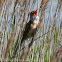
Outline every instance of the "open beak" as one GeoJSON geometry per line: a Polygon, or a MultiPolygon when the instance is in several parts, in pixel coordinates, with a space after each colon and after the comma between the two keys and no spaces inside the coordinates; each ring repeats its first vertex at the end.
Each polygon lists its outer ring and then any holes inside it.
{"type": "Polygon", "coordinates": [[[34,13],[34,17],[35,16],[39,15],[37,13],[37,9],[34,13]]]}

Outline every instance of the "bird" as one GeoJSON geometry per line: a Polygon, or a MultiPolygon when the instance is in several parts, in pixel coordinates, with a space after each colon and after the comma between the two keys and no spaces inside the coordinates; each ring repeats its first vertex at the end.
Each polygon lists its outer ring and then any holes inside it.
{"type": "Polygon", "coordinates": [[[20,45],[27,39],[33,37],[34,34],[36,30],[36,28],[39,22],[38,10],[34,11],[33,11],[29,13],[30,15],[30,21],[26,24],[25,28],[22,39],[18,45],[17,46],[15,50],[14,54],[15,56],[19,48],[19,44],[20,45]]]}
{"type": "Polygon", "coordinates": [[[39,18],[37,12],[38,14],[37,9],[36,11],[32,11],[30,14],[30,21],[26,24],[24,34],[23,32],[23,37],[21,41],[21,43],[25,42],[23,41],[29,38],[33,37],[34,33],[39,22],[39,18]]]}

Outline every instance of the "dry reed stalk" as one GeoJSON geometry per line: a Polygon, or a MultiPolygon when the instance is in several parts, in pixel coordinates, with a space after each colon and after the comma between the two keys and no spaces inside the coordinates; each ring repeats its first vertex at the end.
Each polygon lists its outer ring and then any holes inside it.
{"type": "Polygon", "coordinates": [[[42,8],[42,6],[43,8],[41,14],[40,21],[37,27],[37,30],[35,36],[34,34],[34,38],[29,45],[30,46],[23,48],[25,49],[21,57],[20,58],[21,61],[19,62],[23,62],[23,61],[25,57],[25,55],[26,57],[28,53],[30,48],[31,47],[36,36],[37,35],[42,23],[43,18],[42,18],[44,11],[45,11],[48,4],[49,0],[42,0],[41,7],[39,8],[42,8]],[[44,7],[43,7],[43,5],[44,5],[45,2],[47,2],[44,7]]]}
{"type": "MultiPolygon", "coordinates": [[[[47,51],[49,51],[49,48],[50,48],[50,40],[51,40],[50,32],[51,32],[51,30],[49,30],[49,27],[47,23],[47,29],[45,30],[45,27],[44,27],[44,34],[45,32],[48,32],[46,38],[45,35],[43,36],[43,40],[42,41],[43,41],[43,46],[42,46],[43,47],[41,52],[41,54],[43,54],[41,59],[43,58],[42,62],[46,62],[44,61],[44,54],[45,53],[44,50],[46,49],[46,46],[48,47],[48,50],[47,51]],[[48,36],[48,43],[46,41],[48,36]],[[48,31],[49,31],[49,32],[48,31]]],[[[50,5],[50,11],[49,11],[48,22],[49,22],[49,20],[51,18],[51,8],[52,8],[52,4],[50,5]]],[[[45,24],[44,24],[45,25],[45,24]]],[[[48,55],[49,55],[49,54],[48,55]]]]}
{"type": "Polygon", "coordinates": [[[4,0],[0,0],[0,12],[1,14],[2,7],[4,3],[4,0]]]}
{"type": "Polygon", "coordinates": [[[9,54],[10,51],[12,46],[12,41],[14,40],[15,32],[15,28],[14,31],[13,31],[9,40],[8,43],[5,53],[4,58],[8,58],[9,54]]]}
{"type": "Polygon", "coordinates": [[[53,43],[54,39],[54,37],[55,29],[56,19],[57,7],[56,10],[55,15],[52,21],[54,22],[50,25],[52,28],[51,34],[49,38],[50,38],[49,47],[49,62],[51,61],[50,58],[51,52],[53,47],[54,41],[53,43]]]}
{"type": "Polygon", "coordinates": [[[62,0],[58,0],[61,2],[59,9],[61,8],[62,4],[62,0]]]}
{"type": "Polygon", "coordinates": [[[62,55],[62,45],[60,45],[60,41],[61,43],[62,41],[62,28],[61,24],[62,22],[62,18],[60,24],[59,28],[60,32],[59,30],[58,39],[57,46],[55,50],[55,52],[52,59],[52,62],[57,62],[59,58],[61,61],[62,55]],[[60,46],[60,49],[59,47],[60,46]]]}
{"type": "MultiPolygon", "coordinates": [[[[5,20],[4,18],[3,27],[2,32],[1,30],[3,37],[4,35],[3,42],[1,41],[1,47],[2,51],[1,49],[2,53],[1,51],[1,58],[3,58],[4,54],[2,54],[3,51],[4,53],[4,46],[3,48],[2,50],[2,45],[3,46],[5,45],[2,44],[4,41],[5,40],[6,42],[6,36],[5,38],[6,34],[5,29],[6,31],[5,27],[6,29],[5,20]]],[[[4,13],[6,2],[6,0],[0,0],[0,22],[2,22],[2,18],[4,13]]]]}
{"type": "MultiPolygon", "coordinates": [[[[55,13],[53,20],[52,26],[51,26],[53,31],[51,33],[52,35],[51,36],[50,47],[50,55],[51,55],[53,47],[54,47],[54,39],[55,29],[56,19],[57,11],[57,7],[55,13]]],[[[50,61],[51,61],[51,60],[50,59],[50,61]]]]}
{"type": "MultiPolygon", "coordinates": [[[[57,47],[56,48],[55,54],[53,55],[52,62],[56,62],[58,60],[59,57],[62,57],[62,53],[61,53],[62,52],[62,50],[61,50],[62,47],[61,48],[58,48],[59,47],[59,44],[61,40],[61,31],[62,31],[62,29],[59,29],[60,31],[58,37],[57,47]],[[61,54],[61,55],[60,55],[61,54]]],[[[59,9],[58,12],[60,12],[60,9],[61,9],[61,5],[59,6],[59,9]]],[[[56,11],[57,12],[57,10],[56,11]]]]}
{"type": "Polygon", "coordinates": [[[6,13],[4,20],[4,31],[5,35],[4,36],[4,41],[5,39],[3,46],[4,50],[2,51],[5,51],[6,47],[6,42],[7,44],[6,40],[7,42],[7,33],[8,21],[9,15],[9,11],[8,11],[12,3],[12,0],[11,1],[9,0],[7,2],[6,0],[7,7],[5,11],[4,9],[4,15],[6,13]]]}
{"type": "MultiPolygon", "coordinates": [[[[8,58],[10,50],[11,50],[12,46],[12,41],[14,40],[14,36],[16,31],[15,28],[12,33],[10,38],[9,39],[6,50],[4,56],[4,58],[8,58]]],[[[13,19],[14,18],[15,8],[17,4],[18,0],[16,0],[15,3],[13,15],[13,19]]]]}
{"type": "Polygon", "coordinates": [[[57,62],[59,58],[61,62],[62,54],[62,46],[56,51],[55,52],[55,53],[53,57],[52,62],[57,62]]]}
{"type": "Polygon", "coordinates": [[[0,2],[1,4],[0,10],[1,8],[0,13],[0,21],[3,14],[4,9],[6,2],[6,0],[5,0],[0,2]]]}

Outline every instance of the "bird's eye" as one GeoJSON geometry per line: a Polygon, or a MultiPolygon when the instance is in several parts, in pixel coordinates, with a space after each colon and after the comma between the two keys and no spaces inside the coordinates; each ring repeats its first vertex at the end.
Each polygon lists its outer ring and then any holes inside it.
{"type": "Polygon", "coordinates": [[[30,12],[33,14],[34,12],[35,11],[30,12]]]}
{"type": "Polygon", "coordinates": [[[34,13],[32,12],[31,12],[32,14],[34,13]]]}

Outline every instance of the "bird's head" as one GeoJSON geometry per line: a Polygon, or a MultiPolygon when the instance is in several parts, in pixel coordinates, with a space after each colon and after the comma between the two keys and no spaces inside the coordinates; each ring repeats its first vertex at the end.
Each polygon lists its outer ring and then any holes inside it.
{"type": "Polygon", "coordinates": [[[38,14],[36,9],[36,11],[32,11],[30,14],[30,19],[33,23],[37,23],[38,25],[39,19],[38,14]]]}

